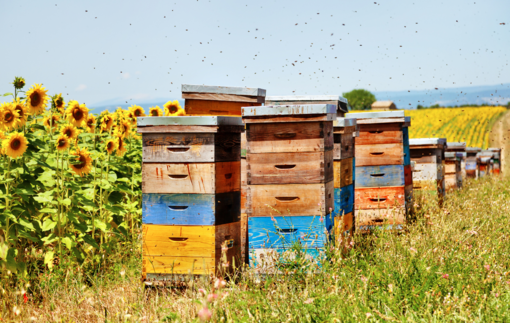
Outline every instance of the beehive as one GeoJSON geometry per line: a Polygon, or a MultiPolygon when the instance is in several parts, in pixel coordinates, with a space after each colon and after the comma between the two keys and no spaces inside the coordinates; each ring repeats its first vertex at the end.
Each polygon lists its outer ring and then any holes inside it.
{"type": "Polygon", "coordinates": [[[272,258],[284,259],[287,254],[298,252],[294,247],[297,243],[301,244],[301,248],[307,256],[318,261],[324,256],[323,248],[329,231],[333,225],[327,218],[334,206],[333,137],[333,122],[336,118],[336,106],[324,105],[315,105],[266,106],[255,108],[243,107],[243,120],[246,125],[246,159],[247,177],[246,212],[248,216],[248,236],[250,265],[262,273],[269,273],[283,269],[273,267],[284,262],[268,262],[272,258]]]}
{"type": "Polygon", "coordinates": [[[337,110],[337,117],[339,118],[343,117],[348,110],[348,100],[340,96],[334,95],[297,95],[295,96],[270,96],[266,97],[266,105],[297,105],[320,104],[330,104],[336,106],[337,110]]]}
{"type": "Polygon", "coordinates": [[[445,153],[445,157],[444,178],[446,191],[447,190],[457,189],[462,187],[462,180],[461,161],[463,157],[463,152],[451,152],[447,151],[445,153]]]}
{"type": "Polygon", "coordinates": [[[234,262],[239,265],[242,245],[240,217],[241,201],[241,163],[240,159],[241,141],[241,133],[245,130],[240,117],[182,116],[180,117],[138,117],[138,132],[142,133],[143,151],[142,177],[143,279],[150,280],[164,280],[185,274],[205,275],[218,274],[221,269],[231,270],[234,262]],[[230,267],[220,268],[221,246],[227,247],[226,255],[230,267]]]}
{"type": "Polygon", "coordinates": [[[244,106],[260,106],[265,103],[266,90],[258,88],[232,87],[182,84],[182,98],[185,99],[185,107],[186,115],[191,116],[241,116],[241,108],[244,106]]]}
{"type": "Polygon", "coordinates": [[[411,159],[416,162],[415,169],[413,173],[413,186],[415,190],[425,191],[437,195],[441,204],[445,191],[444,173],[445,161],[445,157],[446,139],[442,138],[421,138],[419,139],[410,139],[409,143],[411,152],[411,159]]]}
{"type": "Polygon", "coordinates": [[[494,169],[493,173],[498,175],[501,173],[502,169],[502,163],[501,152],[501,148],[490,148],[487,150],[494,152],[493,161],[494,159],[494,169]]]}
{"type": "Polygon", "coordinates": [[[412,175],[410,161],[408,128],[410,124],[410,118],[405,116],[403,111],[352,113],[347,114],[346,118],[356,119],[359,127],[359,136],[355,138],[355,224],[356,231],[367,232],[374,229],[402,230],[412,209],[412,175]]]}
{"type": "Polygon", "coordinates": [[[477,178],[478,176],[478,164],[477,153],[481,151],[481,149],[476,147],[466,147],[466,167],[465,165],[466,173],[466,177],[469,178],[477,178]]]}
{"type": "Polygon", "coordinates": [[[447,142],[446,152],[454,152],[461,153],[461,158],[460,162],[461,166],[461,181],[466,178],[466,168],[465,170],[466,162],[466,155],[467,157],[466,150],[466,143],[464,142],[447,142]]]}
{"type": "Polygon", "coordinates": [[[479,176],[480,177],[484,177],[484,176],[492,174],[493,170],[493,166],[494,162],[493,158],[495,153],[493,151],[487,150],[481,150],[481,151],[477,153],[479,176]]]}

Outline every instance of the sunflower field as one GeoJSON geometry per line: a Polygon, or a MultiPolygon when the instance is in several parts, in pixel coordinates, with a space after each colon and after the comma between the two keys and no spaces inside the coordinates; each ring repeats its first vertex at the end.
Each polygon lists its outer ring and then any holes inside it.
{"type": "MultiPolygon", "coordinates": [[[[72,100],[66,103],[60,93],[49,97],[46,89],[37,83],[27,91],[23,91],[25,80],[17,76],[14,83],[14,93],[6,93],[3,97],[12,96],[12,101],[0,105],[0,268],[21,277],[42,267],[52,267],[64,258],[81,263],[100,263],[106,254],[120,243],[137,240],[137,232],[141,219],[141,138],[136,133],[136,118],[146,115],[143,108],[135,105],[126,110],[119,108],[113,113],[104,110],[100,115],[92,115],[85,105],[72,100]]],[[[164,105],[164,109],[152,106],[149,112],[151,116],[174,115],[183,115],[184,111],[176,100],[164,105]]]]}
{"type": "Polygon", "coordinates": [[[485,107],[437,108],[418,110],[406,110],[404,115],[412,117],[409,132],[410,138],[418,138],[437,137],[446,138],[451,142],[466,142],[467,146],[472,147],[479,147],[483,149],[487,149],[489,145],[489,134],[494,124],[507,110],[505,107],[494,107],[489,106],[485,107]]]}

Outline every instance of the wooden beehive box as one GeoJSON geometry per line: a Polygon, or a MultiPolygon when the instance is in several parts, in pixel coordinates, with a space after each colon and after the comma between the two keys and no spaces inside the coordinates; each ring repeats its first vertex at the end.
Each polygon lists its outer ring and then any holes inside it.
{"type": "Polygon", "coordinates": [[[413,186],[415,190],[419,190],[425,192],[432,193],[438,196],[441,205],[446,188],[444,180],[444,176],[446,140],[445,138],[420,138],[418,139],[410,139],[409,142],[411,154],[411,160],[416,162],[413,174],[413,186]]]}
{"type": "Polygon", "coordinates": [[[466,143],[464,142],[447,142],[446,152],[454,152],[461,153],[461,158],[460,162],[461,166],[461,180],[462,180],[467,177],[466,176],[466,169],[465,169],[467,153],[466,155],[466,143]]]}
{"type": "Polygon", "coordinates": [[[489,150],[481,150],[481,151],[477,153],[478,163],[479,173],[479,177],[483,177],[492,173],[494,152],[489,150]]]}
{"type": "Polygon", "coordinates": [[[311,259],[319,260],[324,253],[322,249],[327,235],[324,230],[329,231],[333,226],[333,221],[328,221],[328,217],[334,206],[333,122],[336,118],[336,106],[323,105],[299,105],[248,107],[243,108],[243,120],[246,125],[246,161],[247,177],[246,212],[248,216],[248,236],[250,264],[262,273],[271,273],[270,268],[263,264],[261,257],[267,260],[271,254],[281,261],[294,244],[300,242],[311,259]],[[315,237],[307,241],[306,236],[315,237]]]}
{"type": "Polygon", "coordinates": [[[266,105],[298,105],[321,104],[329,104],[337,106],[337,117],[339,118],[343,117],[348,111],[348,100],[340,96],[334,95],[297,95],[295,96],[270,96],[266,97],[266,105]]]}
{"type": "Polygon", "coordinates": [[[177,276],[191,274],[200,275],[219,274],[222,244],[227,246],[226,254],[229,262],[239,264],[242,246],[240,218],[241,204],[241,163],[240,159],[241,137],[244,127],[240,117],[188,116],[180,117],[138,117],[138,132],[142,134],[143,159],[142,174],[143,278],[147,280],[172,279],[177,276]]]}
{"type": "Polygon", "coordinates": [[[241,116],[241,108],[244,106],[260,106],[265,103],[266,90],[258,88],[235,87],[196,85],[182,84],[182,98],[185,99],[185,109],[186,115],[191,116],[241,116]]]}
{"type": "Polygon", "coordinates": [[[500,174],[502,170],[502,162],[501,153],[502,149],[500,148],[490,148],[487,150],[494,152],[493,160],[494,162],[494,169],[493,173],[496,174],[500,174]]]}
{"type": "Polygon", "coordinates": [[[466,177],[469,178],[477,178],[478,176],[478,164],[477,153],[481,151],[481,148],[475,147],[466,147],[466,167],[465,165],[466,173],[466,177]]]}
{"type": "Polygon", "coordinates": [[[458,189],[462,187],[462,178],[461,165],[461,161],[463,157],[463,152],[456,152],[446,151],[445,154],[445,161],[444,174],[445,186],[446,190],[458,189]]]}
{"type": "Polygon", "coordinates": [[[410,123],[410,117],[405,117],[403,110],[383,112],[351,113],[347,114],[346,118],[355,118],[359,127],[359,136],[355,138],[355,213],[356,231],[367,232],[376,228],[395,230],[402,229],[411,210],[412,204],[412,178],[408,130],[410,123]]]}

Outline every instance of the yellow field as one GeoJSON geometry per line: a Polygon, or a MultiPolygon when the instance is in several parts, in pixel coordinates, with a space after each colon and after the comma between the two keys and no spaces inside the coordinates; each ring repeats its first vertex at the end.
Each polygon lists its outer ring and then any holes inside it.
{"type": "Polygon", "coordinates": [[[495,121],[505,113],[507,109],[503,107],[467,107],[465,108],[441,108],[405,111],[405,115],[411,117],[411,126],[409,129],[410,138],[420,138],[435,137],[446,138],[450,142],[466,142],[467,146],[478,147],[484,149],[488,148],[489,142],[489,134],[495,121]]]}

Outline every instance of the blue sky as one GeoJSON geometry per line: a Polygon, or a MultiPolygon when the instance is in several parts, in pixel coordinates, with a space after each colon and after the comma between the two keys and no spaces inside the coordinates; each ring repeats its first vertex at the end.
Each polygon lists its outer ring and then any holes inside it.
{"type": "Polygon", "coordinates": [[[403,91],[510,83],[510,0],[463,0],[311,1],[219,1],[215,0],[157,1],[4,1],[0,2],[1,57],[0,76],[0,92],[10,92],[13,76],[24,76],[29,84],[44,83],[50,94],[62,92],[67,100],[75,99],[90,106],[119,102],[134,103],[164,98],[179,99],[181,83],[265,88],[268,95],[313,94],[340,94],[355,88],[365,88],[372,91],[403,91]]]}

